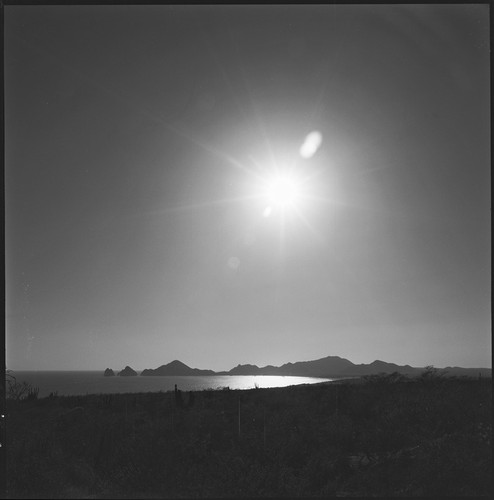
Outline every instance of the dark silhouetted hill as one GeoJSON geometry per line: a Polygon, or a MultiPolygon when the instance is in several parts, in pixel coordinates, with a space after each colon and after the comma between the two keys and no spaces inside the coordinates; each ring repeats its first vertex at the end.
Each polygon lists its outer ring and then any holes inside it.
{"type": "Polygon", "coordinates": [[[170,363],[161,366],[155,369],[146,369],[142,371],[141,376],[193,376],[216,375],[216,373],[212,370],[203,370],[195,368],[191,368],[185,364],[178,360],[175,360],[170,363]]]}
{"type": "Polygon", "coordinates": [[[317,360],[284,364],[280,368],[280,374],[287,375],[317,377],[337,376],[344,372],[355,365],[349,360],[336,356],[329,356],[317,360]]]}
{"type": "Polygon", "coordinates": [[[492,369],[484,368],[472,368],[451,367],[450,366],[438,371],[447,375],[456,376],[473,376],[492,377],[492,369]]]}
{"type": "Polygon", "coordinates": [[[355,365],[348,360],[337,356],[328,356],[328,357],[312,361],[307,361],[291,363],[286,363],[279,367],[268,365],[264,367],[260,367],[251,364],[239,365],[229,371],[219,372],[217,374],[226,375],[267,375],[290,376],[322,377],[333,376],[339,376],[342,371],[355,365]]]}
{"type": "Polygon", "coordinates": [[[354,365],[345,369],[342,375],[355,376],[359,376],[372,375],[382,373],[390,374],[396,372],[405,375],[415,376],[421,374],[424,370],[424,368],[415,368],[408,365],[401,366],[394,363],[390,363],[379,360],[376,360],[369,364],[362,364],[354,365]]]}
{"type": "Polygon", "coordinates": [[[115,374],[113,370],[109,368],[106,368],[104,372],[104,376],[108,377],[109,376],[115,376],[115,374]]]}
{"type": "Polygon", "coordinates": [[[131,366],[126,366],[123,370],[118,373],[119,376],[137,376],[137,372],[130,367],[131,366]]]}
{"type": "Polygon", "coordinates": [[[241,365],[239,364],[228,372],[224,372],[225,374],[232,375],[260,375],[261,370],[258,366],[250,364],[241,365]]]}

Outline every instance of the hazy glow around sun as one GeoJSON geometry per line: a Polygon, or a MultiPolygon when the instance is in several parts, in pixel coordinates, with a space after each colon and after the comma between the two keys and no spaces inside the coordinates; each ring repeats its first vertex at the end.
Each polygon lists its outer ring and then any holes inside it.
{"type": "Polygon", "coordinates": [[[307,216],[314,212],[314,202],[328,201],[332,198],[328,195],[322,194],[320,188],[322,184],[315,181],[315,177],[326,171],[319,162],[314,163],[312,160],[322,143],[322,133],[315,130],[307,134],[298,150],[293,151],[293,145],[288,145],[292,151],[287,150],[278,157],[277,150],[266,138],[269,155],[263,154],[261,162],[250,153],[247,157],[252,166],[245,164],[229,156],[224,155],[235,168],[241,169],[248,179],[245,184],[239,185],[241,197],[224,201],[251,201],[255,203],[257,213],[261,213],[264,218],[273,217],[279,221],[282,233],[290,227],[295,228],[297,219],[314,232],[307,216]]]}
{"type": "MultiPolygon", "coordinates": [[[[263,213],[264,217],[268,217],[274,212],[285,212],[292,207],[298,212],[300,202],[307,198],[308,193],[304,192],[303,186],[307,178],[304,179],[296,174],[294,170],[286,170],[279,164],[271,175],[264,176],[262,184],[263,186],[262,191],[266,204],[263,213]]],[[[315,130],[307,135],[299,149],[299,155],[304,159],[309,160],[315,155],[322,143],[322,135],[319,131],[315,130]]]]}

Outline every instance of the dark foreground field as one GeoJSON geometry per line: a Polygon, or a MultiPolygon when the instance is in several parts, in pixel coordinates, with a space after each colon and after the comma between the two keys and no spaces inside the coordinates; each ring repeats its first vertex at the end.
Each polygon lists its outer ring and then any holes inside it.
{"type": "Polygon", "coordinates": [[[274,496],[492,496],[491,405],[491,380],[441,378],[430,374],[412,381],[396,375],[375,377],[357,384],[301,386],[279,389],[228,390],[182,393],[178,399],[174,393],[157,393],[60,397],[7,402],[7,498],[136,498],[274,496]]]}

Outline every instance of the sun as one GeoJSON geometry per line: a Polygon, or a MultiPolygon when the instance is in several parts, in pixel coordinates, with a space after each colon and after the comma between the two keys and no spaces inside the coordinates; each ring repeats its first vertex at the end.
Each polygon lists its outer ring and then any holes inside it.
{"type": "Polygon", "coordinates": [[[295,205],[301,196],[301,181],[296,177],[288,173],[279,173],[265,180],[264,194],[269,207],[280,209],[284,209],[289,207],[295,205]]]}

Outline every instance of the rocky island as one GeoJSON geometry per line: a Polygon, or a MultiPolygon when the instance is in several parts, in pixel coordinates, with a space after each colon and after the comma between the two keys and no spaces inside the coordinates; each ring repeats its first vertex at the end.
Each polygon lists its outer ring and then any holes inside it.
{"type": "Polygon", "coordinates": [[[118,373],[119,376],[136,376],[138,375],[137,372],[130,367],[128,366],[126,366],[123,370],[118,373]]]}

